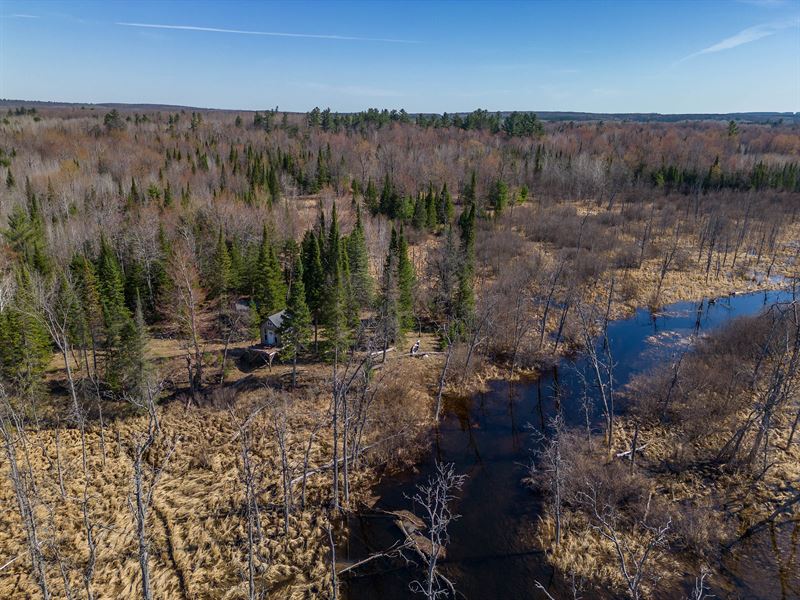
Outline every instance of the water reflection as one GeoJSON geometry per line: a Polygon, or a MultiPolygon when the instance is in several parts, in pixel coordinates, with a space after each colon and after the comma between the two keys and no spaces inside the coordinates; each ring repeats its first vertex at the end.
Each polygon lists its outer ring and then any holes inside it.
{"type": "MultiPolygon", "coordinates": [[[[416,467],[383,479],[374,492],[381,498],[374,514],[352,516],[346,555],[352,562],[392,545],[400,536],[391,519],[380,511],[414,508],[407,496],[413,493],[415,484],[428,478],[436,460],[456,463],[456,470],[469,476],[455,510],[463,516],[450,526],[451,541],[444,567],[462,595],[471,600],[539,597],[534,588],[534,579],[548,585],[556,598],[571,594],[567,584],[547,565],[535,541],[535,528],[542,500],[521,484],[531,449],[530,425],[543,431],[560,406],[566,422],[573,427],[598,427],[600,406],[590,379],[584,375],[586,364],[581,358],[562,361],[534,381],[522,383],[493,382],[488,392],[465,398],[447,399],[441,424],[430,451],[416,467]]],[[[633,376],[684,351],[692,338],[737,316],[755,314],[767,303],[789,299],[790,293],[767,292],[694,303],[677,303],[656,314],[640,309],[633,317],[609,323],[608,339],[616,366],[614,384],[618,389],[633,376]]],[[[727,580],[719,584],[732,597],[799,597],[797,556],[797,525],[773,532],[774,544],[767,532],[747,542],[726,558],[727,580]]],[[[417,574],[413,566],[374,560],[367,568],[349,577],[345,583],[348,600],[409,598],[408,584],[417,574]]]]}

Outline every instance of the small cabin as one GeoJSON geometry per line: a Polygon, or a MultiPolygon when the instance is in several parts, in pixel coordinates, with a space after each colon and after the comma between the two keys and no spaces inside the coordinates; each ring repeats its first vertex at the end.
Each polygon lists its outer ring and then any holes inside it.
{"type": "Polygon", "coordinates": [[[270,316],[261,324],[261,344],[270,347],[276,347],[281,345],[280,334],[280,329],[282,325],[285,311],[283,310],[270,316]]]}

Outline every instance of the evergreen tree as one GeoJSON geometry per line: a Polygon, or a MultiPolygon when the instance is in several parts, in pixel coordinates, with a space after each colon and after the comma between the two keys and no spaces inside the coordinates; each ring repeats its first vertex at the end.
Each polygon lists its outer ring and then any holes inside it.
{"type": "Polygon", "coordinates": [[[330,169],[327,156],[323,151],[322,148],[319,147],[317,159],[317,169],[315,183],[315,187],[317,191],[321,190],[326,185],[330,183],[330,169]]]}
{"type": "Polygon", "coordinates": [[[463,325],[468,327],[474,316],[475,299],[473,286],[475,265],[475,228],[476,210],[473,202],[462,214],[459,222],[461,229],[461,261],[458,274],[458,286],[454,306],[454,317],[463,325]]]}
{"type": "Polygon", "coordinates": [[[149,271],[150,275],[150,284],[147,289],[147,299],[146,306],[148,309],[150,316],[157,316],[158,312],[157,307],[160,300],[166,293],[170,283],[167,273],[166,264],[167,257],[171,256],[172,250],[172,245],[164,229],[163,224],[159,224],[158,239],[158,254],[151,263],[149,271]]]}
{"type": "Polygon", "coordinates": [[[398,192],[395,187],[388,173],[384,177],[384,182],[379,201],[379,212],[387,216],[392,219],[406,219],[405,200],[398,192]]]}
{"type": "Polygon", "coordinates": [[[229,243],[230,275],[230,289],[240,293],[247,293],[244,285],[247,280],[247,271],[245,258],[239,240],[235,238],[229,243]]]}
{"type": "Polygon", "coordinates": [[[305,233],[302,244],[302,276],[306,297],[306,302],[311,313],[314,326],[315,351],[317,351],[318,337],[318,329],[321,319],[323,305],[322,301],[325,282],[325,275],[322,263],[319,239],[312,229],[305,233]]]}
{"type": "Polygon", "coordinates": [[[440,224],[446,224],[452,221],[454,212],[454,208],[451,195],[448,190],[446,182],[445,182],[440,193],[438,198],[437,219],[440,224]]]}
{"type": "Polygon", "coordinates": [[[262,234],[262,241],[260,246],[256,265],[255,284],[256,303],[259,311],[259,316],[262,321],[271,315],[283,309],[286,302],[286,288],[283,276],[274,246],[271,242],[265,225],[262,234]]]}
{"type": "Polygon", "coordinates": [[[414,207],[414,210],[412,220],[412,225],[418,230],[425,229],[427,222],[426,197],[421,195],[417,197],[414,207]]]}
{"type": "Polygon", "coordinates": [[[270,194],[270,202],[273,204],[277,203],[280,199],[280,186],[277,174],[275,168],[270,168],[268,175],[267,184],[270,194]]]}
{"type": "Polygon", "coordinates": [[[408,245],[402,229],[402,227],[397,237],[396,251],[397,257],[398,312],[400,326],[402,331],[408,331],[413,329],[415,325],[414,308],[414,303],[415,273],[413,265],[409,259],[408,254],[408,245]]]}
{"type": "Polygon", "coordinates": [[[119,346],[121,332],[131,317],[130,312],[126,306],[124,293],[125,285],[120,265],[114,252],[104,236],[102,237],[97,269],[98,290],[105,328],[106,340],[106,347],[112,350],[119,346]]]}
{"type": "Polygon", "coordinates": [[[286,308],[280,330],[282,349],[282,353],[292,358],[292,386],[296,387],[296,369],[298,354],[305,346],[310,336],[311,314],[306,301],[306,292],[303,280],[303,271],[302,262],[298,256],[293,266],[294,275],[286,308]]]}
{"type": "MultiPolygon", "coordinates": [[[[297,260],[301,260],[301,252],[300,247],[294,239],[286,239],[282,249],[281,261],[283,265],[284,281],[289,292],[291,290],[291,286],[297,277],[302,277],[302,271],[296,272],[297,260]]],[[[287,301],[288,303],[288,294],[287,301]]]]}
{"type": "Polygon", "coordinates": [[[461,262],[461,254],[458,241],[453,231],[453,226],[446,226],[444,242],[439,250],[438,255],[433,264],[435,269],[436,278],[434,287],[433,304],[432,308],[435,315],[444,321],[452,322],[456,313],[454,308],[458,275],[461,262]]]}
{"type": "Polygon", "coordinates": [[[359,313],[360,305],[356,298],[354,291],[352,275],[351,275],[349,254],[347,240],[343,238],[340,258],[343,289],[342,291],[344,304],[345,319],[348,329],[354,331],[358,329],[360,320],[359,313]]]}
{"type": "Polygon", "coordinates": [[[147,341],[147,332],[142,307],[141,299],[137,297],[135,304],[134,318],[127,320],[122,329],[120,337],[120,348],[113,356],[112,371],[114,375],[110,381],[113,387],[133,395],[144,393],[144,387],[147,383],[147,364],[145,356],[147,341]]]}
{"type": "Polygon", "coordinates": [[[125,282],[119,262],[113,250],[103,235],[101,239],[100,254],[98,258],[97,274],[99,297],[102,310],[105,333],[105,341],[104,345],[106,350],[105,380],[114,391],[122,391],[124,375],[119,369],[120,354],[124,351],[123,346],[130,334],[131,320],[131,314],[125,303],[125,282]]]}
{"type": "Polygon", "coordinates": [[[347,239],[347,251],[352,291],[356,302],[359,307],[366,307],[372,305],[373,283],[369,268],[369,259],[360,207],[359,205],[356,210],[356,225],[347,239]]]}
{"type": "Polygon", "coordinates": [[[6,186],[9,190],[15,186],[15,179],[12,172],[10,168],[9,168],[7,172],[6,181],[6,186]]]}
{"type": "Polygon", "coordinates": [[[17,253],[28,268],[46,276],[51,271],[51,263],[46,251],[46,240],[44,222],[38,200],[31,187],[30,182],[26,178],[26,206],[17,205],[12,210],[8,218],[8,229],[3,231],[3,235],[13,250],[17,253]]]}
{"type": "Polygon", "coordinates": [[[52,355],[49,333],[40,320],[30,313],[33,304],[30,274],[24,266],[17,273],[17,288],[13,301],[0,312],[0,374],[19,395],[30,397],[39,393],[44,380],[43,376],[52,355]]]}
{"type": "Polygon", "coordinates": [[[368,210],[374,215],[379,212],[379,206],[377,190],[371,178],[368,181],[364,195],[365,203],[368,210]]]}
{"type": "Polygon", "coordinates": [[[469,184],[465,187],[462,199],[462,204],[466,206],[477,203],[477,178],[476,171],[472,170],[469,184]]]}
{"type": "Polygon", "coordinates": [[[496,215],[500,215],[508,203],[508,186],[502,179],[498,178],[494,182],[490,192],[489,203],[494,210],[496,215]]]}
{"type": "Polygon", "coordinates": [[[125,303],[129,310],[135,310],[136,304],[142,297],[148,298],[148,286],[147,277],[144,267],[142,263],[134,260],[129,257],[123,267],[124,279],[124,289],[125,303]]]}
{"type": "Polygon", "coordinates": [[[348,314],[346,282],[344,277],[343,262],[343,248],[340,237],[336,207],[334,203],[331,215],[331,220],[326,247],[325,270],[325,293],[323,297],[323,317],[328,341],[331,349],[335,352],[343,350],[348,340],[348,314]]]}
{"type": "Polygon", "coordinates": [[[73,345],[82,349],[88,370],[89,366],[89,351],[91,350],[92,359],[90,364],[96,378],[98,376],[97,357],[97,351],[101,341],[104,323],[103,313],[98,284],[94,266],[83,254],[76,254],[70,265],[79,314],[74,321],[73,338],[73,345]]]}
{"type": "Polygon", "coordinates": [[[389,345],[398,342],[401,334],[399,314],[399,290],[398,286],[397,253],[398,243],[396,231],[392,228],[390,244],[385,261],[382,275],[379,307],[379,321],[384,352],[388,349],[389,345]]]}
{"type": "Polygon", "coordinates": [[[429,188],[425,199],[426,219],[426,225],[428,229],[434,230],[438,222],[438,215],[437,198],[435,193],[432,188],[432,186],[429,182],[429,188]]]}

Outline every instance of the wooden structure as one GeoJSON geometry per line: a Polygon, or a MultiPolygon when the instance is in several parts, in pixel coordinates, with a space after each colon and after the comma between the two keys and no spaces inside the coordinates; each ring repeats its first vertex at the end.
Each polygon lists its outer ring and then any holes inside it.
{"type": "Polygon", "coordinates": [[[261,342],[262,346],[271,347],[277,347],[281,346],[280,333],[280,329],[282,325],[285,311],[283,310],[270,316],[262,322],[260,329],[261,335],[261,342]]]}
{"type": "Polygon", "coordinates": [[[276,355],[280,352],[281,348],[277,347],[250,346],[247,350],[249,354],[263,358],[265,362],[271,370],[272,363],[276,355]]]}

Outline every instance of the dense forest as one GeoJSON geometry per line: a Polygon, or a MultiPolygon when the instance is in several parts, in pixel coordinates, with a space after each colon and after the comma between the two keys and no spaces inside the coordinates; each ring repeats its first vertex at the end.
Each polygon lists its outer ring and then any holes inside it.
{"type": "MultiPolygon", "coordinates": [[[[756,529],[797,516],[800,325],[794,300],[704,339],[672,364],[636,379],[625,391],[614,389],[614,360],[594,345],[612,320],[638,307],[797,284],[800,277],[800,126],[794,123],[587,121],[546,121],[531,113],[409,114],[402,110],[340,114],[317,108],[307,114],[65,106],[19,106],[10,107],[0,123],[0,415],[3,450],[0,462],[0,593],[7,597],[337,598],[343,580],[359,568],[335,559],[347,515],[370,502],[370,487],[380,475],[412,461],[430,441],[447,397],[481,389],[487,380],[529,378],[564,354],[588,354],[603,403],[601,426],[570,431],[557,418],[525,478],[548,499],[539,539],[558,572],[634,599],[675,591],[675,563],[697,574],[701,599],[712,556],[756,529]],[[739,527],[714,529],[715,514],[741,504],[739,527]],[[271,322],[281,342],[272,346],[259,343],[271,322]],[[645,458],[638,458],[638,439],[654,440],[645,458]],[[685,517],[684,505],[705,506],[685,517]]],[[[463,477],[442,464],[437,477],[414,498],[422,516],[417,533],[387,552],[420,563],[420,578],[410,591],[438,599],[458,588],[438,561],[463,477]]]]}

